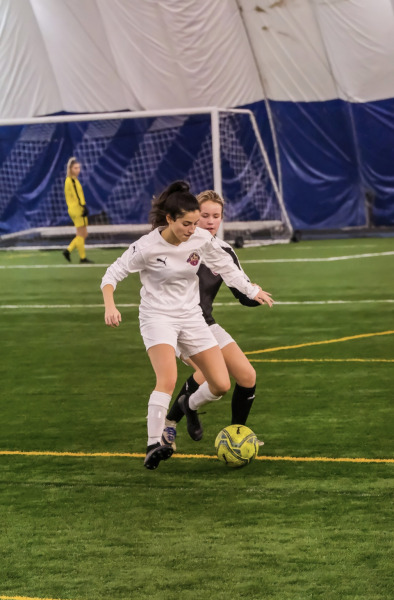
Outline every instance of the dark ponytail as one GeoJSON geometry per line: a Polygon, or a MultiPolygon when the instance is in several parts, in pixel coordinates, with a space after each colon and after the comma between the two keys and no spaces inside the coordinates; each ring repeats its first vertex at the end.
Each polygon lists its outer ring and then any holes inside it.
{"type": "Polygon", "coordinates": [[[152,225],[152,229],[162,226],[168,226],[166,216],[169,215],[174,220],[184,215],[185,213],[200,210],[199,204],[196,197],[190,191],[188,183],[184,181],[175,181],[168,186],[157,198],[154,197],[149,217],[152,225]]]}

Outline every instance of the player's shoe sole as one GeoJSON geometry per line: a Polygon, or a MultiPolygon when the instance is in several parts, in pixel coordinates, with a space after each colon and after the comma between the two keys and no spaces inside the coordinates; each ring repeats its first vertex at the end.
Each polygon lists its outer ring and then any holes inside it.
{"type": "Polygon", "coordinates": [[[177,433],[176,429],[177,428],[169,425],[164,428],[162,435],[161,441],[162,445],[168,445],[172,447],[173,451],[177,450],[176,449],[176,441],[175,443],[177,433]]]}
{"type": "Polygon", "coordinates": [[[158,444],[148,446],[146,456],[144,460],[144,465],[147,469],[152,470],[156,469],[161,461],[169,459],[173,453],[173,449],[171,446],[158,444]]]}
{"type": "Polygon", "coordinates": [[[187,430],[191,438],[195,441],[200,441],[203,436],[203,428],[200,420],[198,416],[197,411],[193,410],[189,406],[189,395],[182,395],[178,400],[178,404],[185,416],[187,421],[187,430]]]}
{"type": "Polygon", "coordinates": [[[71,256],[70,252],[67,249],[62,252],[62,253],[65,258],[68,262],[71,262],[71,256]]]}

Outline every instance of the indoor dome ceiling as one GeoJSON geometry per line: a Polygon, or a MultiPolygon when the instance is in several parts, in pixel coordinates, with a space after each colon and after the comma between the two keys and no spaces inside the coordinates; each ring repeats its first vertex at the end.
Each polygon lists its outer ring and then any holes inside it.
{"type": "MultiPolygon", "coordinates": [[[[272,164],[276,166],[279,185],[295,228],[394,225],[394,0],[0,0],[0,119],[25,118],[62,112],[86,113],[212,106],[229,107],[249,105],[255,112],[272,164]]],[[[0,143],[0,174],[10,168],[15,133],[3,128],[0,143]]],[[[8,191],[11,197],[18,197],[18,190],[8,191]]]]}
{"type": "Polygon", "coordinates": [[[0,0],[0,75],[1,81],[0,118],[34,116],[60,112],[92,112],[219,105],[232,106],[254,102],[265,97],[280,101],[321,101],[337,98],[360,102],[394,97],[394,12],[391,0],[248,0],[56,0],[0,0]]]}

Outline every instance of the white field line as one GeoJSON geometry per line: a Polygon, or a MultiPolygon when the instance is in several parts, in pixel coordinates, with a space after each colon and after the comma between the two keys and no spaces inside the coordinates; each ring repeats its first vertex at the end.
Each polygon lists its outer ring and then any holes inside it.
{"type": "MultiPolygon", "coordinates": [[[[347,244],[349,245],[342,244],[338,244],[330,243],[329,248],[330,250],[334,249],[343,249],[356,248],[360,249],[360,244],[347,244]]],[[[310,250],[317,249],[312,244],[311,246],[307,245],[307,242],[300,245],[296,245],[291,248],[295,251],[310,250]]],[[[361,249],[368,248],[376,248],[379,244],[363,244],[361,249]]],[[[12,251],[12,248],[8,249],[12,251]]]]}
{"type": "Polygon", "coordinates": [[[259,259],[243,260],[241,264],[268,263],[280,263],[313,262],[330,262],[357,259],[394,255],[394,251],[386,251],[388,252],[372,253],[368,253],[351,255],[339,256],[335,256],[315,258],[310,258],[278,259],[259,259]]]}
{"type": "MultiPolygon", "coordinates": [[[[242,264],[275,263],[287,263],[310,262],[328,262],[348,260],[354,259],[369,258],[394,255],[394,251],[387,251],[388,252],[358,254],[342,256],[335,256],[320,258],[297,258],[275,259],[259,259],[243,260],[242,264]]],[[[64,268],[68,269],[73,268],[107,268],[109,264],[98,263],[96,264],[59,264],[27,265],[0,265],[0,269],[37,269],[60,268],[64,268]]]]}
{"type": "MultiPolygon", "coordinates": [[[[394,303],[394,299],[362,299],[360,300],[330,300],[308,301],[279,301],[275,302],[275,305],[283,306],[312,305],[326,305],[359,304],[388,303],[394,303]]],[[[82,309],[89,309],[104,308],[103,304],[98,303],[96,304],[6,304],[0,305],[0,309],[17,309],[21,310],[26,309],[82,309]]],[[[219,302],[214,303],[214,307],[240,306],[238,302],[219,302]]],[[[140,304],[134,303],[117,303],[117,308],[138,308],[140,304]]]]}
{"type": "MultiPolygon", "coordinates": [[[[59,250],[60,251],[64,250],[68,246],[63,244],[64,245],[50,245],[46,246],[40,245],[12,247],[1,247],[0,252],[13,252],[17,254],[19,252],[23,253],[39,251],[46,252],[59,250]]],[[[110,243],[103,246],[103,244],[96,244],[92,243],[90,244],[85,244],[85,248],[87,252],[92,249],[97,249],[104,250],[122,248],[127,249],[131,244],[123,243],[110,243]]],[[[369,247],[364,245],[363,247],[369,247]]],[[[1,235],[0,238],[1,241],[1,235]]]]}
{"type": "MultiPolygon", "coordinates": [[[[52,245],[44,246],[28,246],[6,247],[0,247],[0,254],[8,252],[17,254],[18,252],[22,254],[25,253],[32,253],[36,251],[40,251],[48,253],[49,251],[58,250],[60,251],[65,249],[65,245],[52,245]]],[[[94,249],[104,250],[113,249],[127,249],[130,244],[125,243],[97,244],[91,243],[85,245],[87,251],[94,249]]],[[[360,245],[355,244],[341,245],[330,244],[330,250],[334,249],[339,249],[360,248],[360,245]]],[[[300,246],[294,246],[293,251],[308,251],[317,249],[313,246],[308,246],[303,244],[300,246]]],[[[363,248],[376,248],[379,244],[363,244],[363,248]]]]}
{"type": "MultiPolygon", "coordinates": [[[[324,300],[302,301],[281,301],[275,302],[275,305],[330,305],[335,304],[353,304],[384,303],[394,303],[394,299],[359,299],[355,300],[324,300]]],[[[237,302],[232,304],[238,304],[237,302]]]]}
{"type": "Polygon", "coordinates": [[[102,264],[98,263],[92,264],[81,264],[46,264],[38,265],[40,264],[34,265],[0,265],[0,269],[40,269],[59,268],[63,268],[67,269],[74,268],[79,268],[83,269],[88,268],[107,268],[110,264],[102,264]]]}

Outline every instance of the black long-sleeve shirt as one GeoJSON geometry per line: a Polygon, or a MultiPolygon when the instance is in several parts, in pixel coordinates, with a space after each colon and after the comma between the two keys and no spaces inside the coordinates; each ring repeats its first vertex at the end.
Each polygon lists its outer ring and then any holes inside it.
{"type": "MultiPolygon", "coordinates": [[[[212,314],[213,310],[213,303],[223,282],[222,277],[218,274],[213,273],[210,269],[203,264],[201,264],[197,274],[199,278],[200,303],[204,318],[208,325],[212,325],[216,322],[212,314]]],[[[243,305],[252,307],[259,306],[258,302],[250,299],[235,288],[230,287],[229,289],[237,300],[243,305]]],[[[232,258],[234,262],[240,270],[242,270],[237,256],[231,246],[217,237],[216,240],[220,245],[232,258]]]]}

